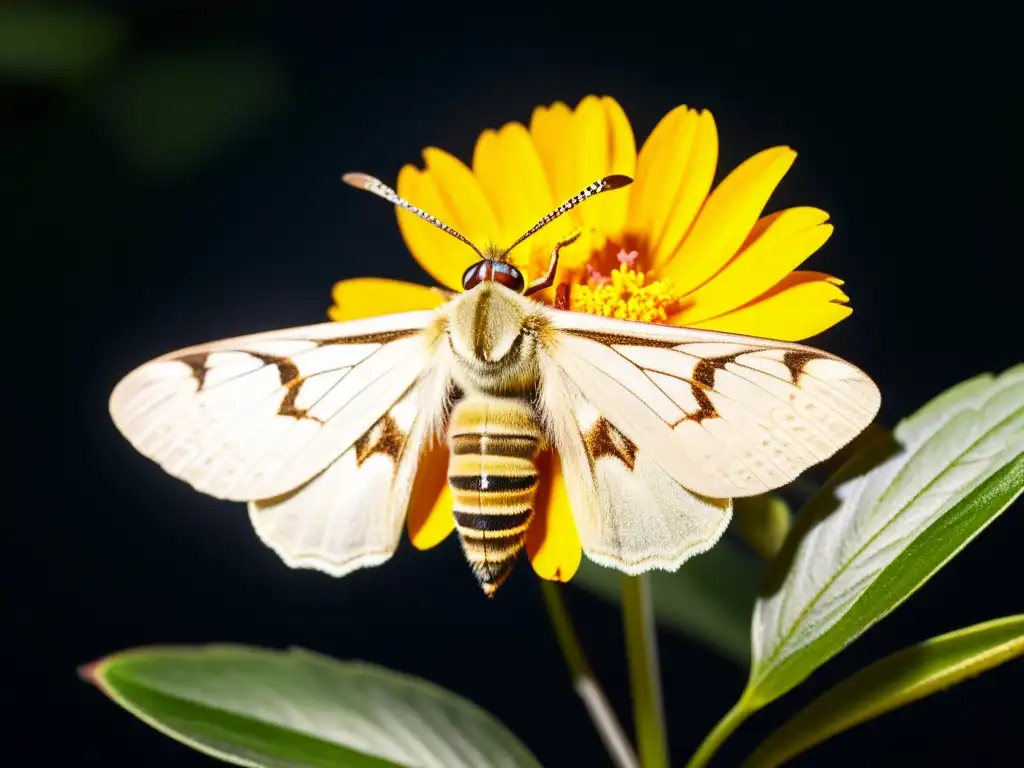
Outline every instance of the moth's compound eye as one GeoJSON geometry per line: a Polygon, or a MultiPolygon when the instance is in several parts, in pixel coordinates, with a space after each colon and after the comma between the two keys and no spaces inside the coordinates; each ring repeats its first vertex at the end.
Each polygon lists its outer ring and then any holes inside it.
{"type": "Polygon", "coordinates": [[[488,278],[491,271],[491,261],[484,260],[476,263],[469,267],[464,273],[462,279],[463,288],[467,291],[470,290],[488,278]]]}
{"type": "Polygon", "coordinates": [[[501,261],[487,259],[478,262],[467,269],[463,275],[462,282],[464,290],[468,291],[485,281],[495,282],[518,293],[522,293],[525,288],[525,281],[521,272],[509,264],[501,261]]]}
{"type": "Polygon", "coordinates": [[[521,272],[511,265],[506,262],[497,262],[493,262],[492,275],[490,279],[520,294],[525,288],[525,281],[521,272]]]}

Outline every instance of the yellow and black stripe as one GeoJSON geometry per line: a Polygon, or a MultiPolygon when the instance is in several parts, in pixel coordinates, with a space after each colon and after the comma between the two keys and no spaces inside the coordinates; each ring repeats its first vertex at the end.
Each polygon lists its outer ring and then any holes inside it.
{"type": "Polygon", "coordinates": [[[449,444],[450,448],[449,483],[453,492],[455,522],[466,558],[486,595],[491,596],[509,575],[525,542],[526,532],[533,517],[538,475],[535,461],[543,439],[533,409],[524,399],[474,395],[459,402],[453,411],[449,427],[449,444]]]}

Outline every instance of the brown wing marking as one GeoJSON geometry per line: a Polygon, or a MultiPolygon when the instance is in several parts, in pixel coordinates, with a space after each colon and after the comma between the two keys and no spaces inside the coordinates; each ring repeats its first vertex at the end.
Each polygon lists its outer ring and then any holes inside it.
{"type": "Polygon", "coordinates": [[[592,466],[602,457],[611,457],[616,458],[631,471],[634,469],[637,451],[636,445],[620,432],[617,428],[601,416],[583,436],[583,440],[592,466]]]}
{"type": "MultiPolygon", "coordinates": [[[[278,415],[293,417],[298,420],[309,419],[319,423],[320,419],[308,414],[308,409],[296,407],[296,403],[303,385],[309,378],[302,376],[299,367],[290,357],[266,354],[245,349],[218,348],[209,351],[187,353],[170,359],[187,365],[197,383],[197,391],[202,391],[206,383],[210,356],[219,353],[237,353],[246,354],[260,361],[265,365],[273,365],[277,368],[281,384],[286,390],[277,410],[278,415]]],[[[394,331],[389,333],[310,340],[316,348],[338,344],[385,343],[411,335],[416,331],[394,331]]]]}

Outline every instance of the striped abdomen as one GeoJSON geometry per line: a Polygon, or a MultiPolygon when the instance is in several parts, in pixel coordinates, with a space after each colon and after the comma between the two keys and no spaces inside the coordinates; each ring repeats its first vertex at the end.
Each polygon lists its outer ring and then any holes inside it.
{"type": "Polygon", "coordinates": [[[524,543],[527,529],[533,517],[537,483],[536,457],[543,439],[533,409],[523,399],[473,395],[459,402],[453,411],[449,426],[449,444],[450,448],[449,483],[453,492],[455,521],[464,552],[485,594],[491,596],[508,576],[524,543]]]}

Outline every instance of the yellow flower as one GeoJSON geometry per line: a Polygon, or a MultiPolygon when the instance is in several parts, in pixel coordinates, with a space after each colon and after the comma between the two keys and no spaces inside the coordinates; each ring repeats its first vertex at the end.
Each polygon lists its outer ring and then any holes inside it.
{"type": "MultiPolygon", "coordinates": [[[[445,222],[479,246],[508,246],[545,214],[587,184],[610,174],[624,174],[635,179],[629,190],[599,196],[558,219],[514,250],[509,258],[529,279],[545,273],[553,244],[578,228],[583,235],[562,250],[555,285],[568,284],[570,309],[621,318],[696,327],[794,341],[818,334],[851,314],[840,280],[816,271],[793,271],[828,239],[832,231],[826,211],[810,207],[796,207],[761,216],[769,197],[797,156],[788,146],[767,149],[746,160],[711,190],[717,166],[718,135],[711,113],[681,106],[665,114],[637,154],[631,123],[615,99],[590,95],[572,109],[562,102],[535,109],[528,127],[516,121],[480,135],[469,167],[439,148],[424,149],[425,170],[407,164],[398,175],[397,193],[445,222]]],[[[544,454],[535,520],[528,532],[527,551],[536,573],[547,579],[568,580],[579,566],[581,552],[558,460],[544,454]]],[[[329,315],[339,321],[403,310],[434,308],[446,300],[443,292],[423,286],[371,277],[337,282],[329,315]]],[[[440,285],[460,292],[462,274],[478,257],[468,247],[408,212],[396,208],[400,230],[413,256],[440,285]]],[[[444,479],[448,452],[440,447],[425,461],[408,520],[410,539],[420,549],[436,545],[454,529],[451,501],[444,479]]],[[[551,303],[554,287],[532,297],[551,303]]]]}

